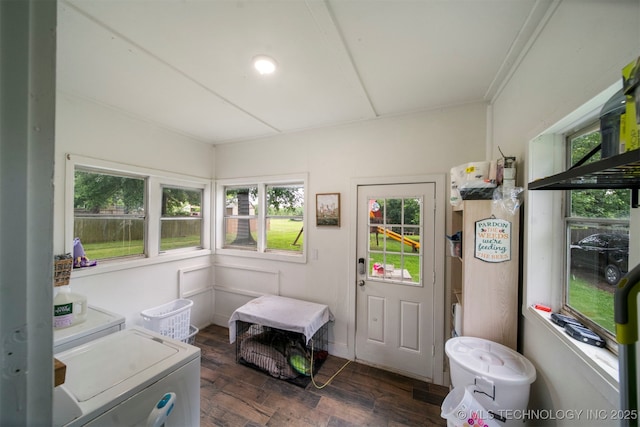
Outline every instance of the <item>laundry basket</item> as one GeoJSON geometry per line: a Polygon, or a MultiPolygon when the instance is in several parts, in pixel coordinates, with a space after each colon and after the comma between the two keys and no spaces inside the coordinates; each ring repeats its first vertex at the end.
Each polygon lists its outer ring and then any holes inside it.
{"type": "Polygon", "coordinates": [[[189,335],[184,339],[182,341],[188,344],[193,345],[195,342],[195,337],[196,335],[199,331],[199,329],[193,325],[190,325],[189,335]]]}
{"type": "Polygon", "coordinates": [[[141,314],[143,321],[143,327],[177,340],[186,340],[190,335],[190,311],[194,301],[186,299],[178,299],[168,303],[142,311],[141,314]]]}

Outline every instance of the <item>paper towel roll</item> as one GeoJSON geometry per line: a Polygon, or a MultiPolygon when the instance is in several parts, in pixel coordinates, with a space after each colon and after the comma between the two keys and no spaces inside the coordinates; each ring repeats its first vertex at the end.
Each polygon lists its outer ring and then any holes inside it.
{"type": "Polygon", "coordinates": [[[462,308],[460,304],[456,302],[453,306],[454,329],[458,337],[462,335],[462,308]]]}

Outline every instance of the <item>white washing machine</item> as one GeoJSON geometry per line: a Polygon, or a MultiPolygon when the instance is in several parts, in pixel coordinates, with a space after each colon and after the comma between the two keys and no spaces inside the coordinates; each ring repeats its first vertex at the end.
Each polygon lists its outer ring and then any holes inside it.
{"type": "Polygon", "coordinates": [[[200,348],[177,341],[140,327],[132,327],[97,339],[57,354],[56,358],[66,365],[65,383],[54,389],[53,404],[53,426],[146,426],[159,425],[184,427],[185,426],[200,426],[200,348]],[[170,404],[160,411],[158,407],[166,403],[171,395],[170,404]],[[160,417],[152,420],[149,415],[160,417]]]}
{"type": "Polygon", "coordinates": [[[54,354],[64,351],[103,336],[125,329],[125,318],[121,315],[93,306],[89,305],[87,309],[87,316],[84,322],[66,328],[58,329],[54,329],[54,354]]]}

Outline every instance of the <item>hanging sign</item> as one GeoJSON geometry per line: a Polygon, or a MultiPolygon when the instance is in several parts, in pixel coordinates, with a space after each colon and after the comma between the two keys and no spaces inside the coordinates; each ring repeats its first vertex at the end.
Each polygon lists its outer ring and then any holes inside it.
{"type": "Polygon", "coordinates": [[[475,243],[474,256],[484,261],[495,263],[509,261],[511,258],[511,222],[505,220],[492,217],[475,222],[475,243]]]}

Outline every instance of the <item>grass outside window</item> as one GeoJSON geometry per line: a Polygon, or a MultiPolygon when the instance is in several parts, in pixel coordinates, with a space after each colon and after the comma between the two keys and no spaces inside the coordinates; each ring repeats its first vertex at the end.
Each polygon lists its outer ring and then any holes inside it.
{"type": "Polygon", "coordinates": [[[613,297],[614,299],[613,286],[611,291],[601,289],[586,280],[574,276],[570,279],[569,288],[569,303],[571,307],[580,312],[605,329],[613,333],[615,330],[613,297]]]}

